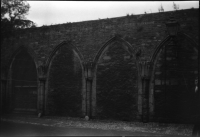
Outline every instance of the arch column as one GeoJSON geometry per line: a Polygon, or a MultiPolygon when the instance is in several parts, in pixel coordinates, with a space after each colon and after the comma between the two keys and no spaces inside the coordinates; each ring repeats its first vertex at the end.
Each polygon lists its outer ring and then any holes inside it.
{"type": "MultiPolygon", "coordinates": [[[[200,79],[200,71],[198,71],[198,83],[197,81],[198,88],[198,92],[197,90],[198,95],[197,93],[198,99],[198,103],[199,105],[198,106],[200,107],[200,81],[199,83],[200,79]]],[[[200,46],[198,46],[198,62],[199,66],[198,64],[198,70],[200,70],[200,55],[199,50],[200,52],[200,46]]],[[[200,110],[198,110],[198,113],[197,113],[199,117],[198,121],[196,121],[200,123],[200,110]]]]}
{"type": "Polygon", "coordinates": [[[86,101],[85,99],[86,103],[85,114],[86,115],[90,117],[92,116],[92,110],[93,110],[92,106],[92,102],[96,101],[94,99],[93,101],[93,96],[92,91],[93,87],[92,89],[93,82],[93,78],[94,74],[93,68],[94,64],[93,66],[94,63],[92,62],[89,62],[85,63],[84,71],[86,84],[86,101]]]}
{"type": "Polygon", "coordinates": [[[142,121],[145,123],[149,121],[149,93],[150,77],[150,72],[151,64],[150,62],[145,60],[146,61],[139,61],[140,72],[139,70],[141,80],[142,92],[142,121]]]}
{"type": "Polygon", "coordinates": [[[2,69],[1,72],[1,86],[0,101],[0,106],[1,104],[0,109],[1,112],[0,113],[1,115],[5,113],[6,102],[5,97],[6,99],[6,86],[7,82],[5,74],[5,71],[4,73],[2,69]]]}
{"type": "Polygon", "coordinates": [[[39,81],[39,85],[38,89],[39,87],[38,98],[38,117],[41,117],[41,115],[45,114],[45,88],[46,78],[45,71],[45,67],[46,66],[42,65],[38,68],[38,77],[39,81]]]}

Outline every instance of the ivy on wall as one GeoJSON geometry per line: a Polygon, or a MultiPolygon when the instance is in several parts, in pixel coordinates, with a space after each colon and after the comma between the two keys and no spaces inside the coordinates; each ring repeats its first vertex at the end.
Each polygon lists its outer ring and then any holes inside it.
{"type": "Polygon", "coordinates": [[[97,115],[101,118],[105,118],[123,120],[132,120],[136,117],[137,113],[137,79],[137,73],[135,63],[134,61],[128,53],[119,43],[115,43],[115,45],[110,47],[107,52],[105,52],[98,63],[97,76],[97,115]]]}
{"type": "Polygon", "coordinates": [[[81,78],[82,74],[80,64],[81,63],[77,61],[78,59],[74,54],[72,50],[64,45],[57,52],[51,63],[49,75],[48,100],[48,106],[50,114],[55,115],[76,116],[80,116],[81,114],[81,88],[82,82],[81,78]]]}

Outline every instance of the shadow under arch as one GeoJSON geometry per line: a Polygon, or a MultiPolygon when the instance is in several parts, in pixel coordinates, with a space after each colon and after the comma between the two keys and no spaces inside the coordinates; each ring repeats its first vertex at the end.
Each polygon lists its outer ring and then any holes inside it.
{"type": "MultiPolygon", "coordinates": [[[[57,52],[62,48],[66,48],[70,50],[70,54],[72,52],[77,59],[79,63],[81,71],[80,77],[78,77],[80,80],[82,84],[81,85],[82,89],[81,87],[82,105],[82,112],[83,114],[86,110],[85,109],[85,94],[86,90],[85,87],[84,64],[84,59],[81,53],[76,46],[73,45],[71,41],[64,41],[62,42],[56,46],[50,54],[46,62],[45,63],[45,72],[47,79],[46,83],[45,84],[45,112],[47,115],[51,113],[49,110],[48,102],[50,91],[50,77],[51,73],[50,75],[51,68],[53,64],[52,64],[54,60],[57,56],[57,52]]],[[[63,52],[62,54],[64,54],[63,52]]]]}
{"type": "MultiPolygon", "coordinates": [[[[151,62],[150,74],[150,78],[149,95],[150,95],[149,98],[150,116],[150,118],[152,121],[155,114],[155,108],[154,89],[154,85],[153,81],[155,76],[154,74],[155,72],[156,64],[161,53],[162,48],[170,43],[173,39],[172,37],[168,35],[155,49],[152,56],[151,57],[150,64],[151,62]]],[[[177,36],[177,37],[181,36],[185,38],[185,40],[189,42],[190,43],[192,43],[188,45],[192,47],[193,47],[194,51],[198,54],[198,45],[196,41],[191,37],[185,33],[179,32],[177,36]]]]}
{"type": "MultiPolygon", "coordinates": [[[[35,69],[35,73],[36,75],[31,78],[35,77],[35,81],[34,79],[35,84],[33,84],[37,87],[35,87],[36,93],[34,90],[34,94],[38,94],[39,90],[38,73],[38,61],[36,53],[30,47],[22,45],[18,49],[14,51],[12,55],[11,55],[7,65],[7,73],[6,71],[7,79],[7,89],[6,94],[8,101],[6,104],[9,104],[8,109],[10,109],[6,111],[11,112],[14,105],[13,104],[14,92],[12,91],[14,90],[12,86],[13,86],[13,76],[11,75],[15,74],[12,72],[13,67],[13,63],[15,63],[16,56],[17,58],[21,53],[25,54],[30,57],[29,60],[30,58],[33,62],[34,66],[35,67],[31,70],[35,69]],[[7,95],[10,94],[10,96],[7,95]]],[[[35,104],[36,102],[36,106],[37,106],[33,113],[37,113],[38,105],[38,98],[37,96],[34,98],[37,98],[35,104]]],[[[22,81],[26,81],[26,80],[20,80],[22,81]]],[[[17,73],[21,73],[19,72],[14,72],[17,73]]],[[[24,74],[27,72],[23,72],[24,74]]],[[[25,84],[25,86],[29,86],[27,85],[25,84]]],[[[26,110],[29,111],[29,109],[26,110]]],[[[21,111],[22,110],[18,111],[21,112],[21,111]]],[[[26,56],[25,58],[27,59],[26,56]]],[[[21,67],[20,65],[19,67],[21,67]]],[[[32,74],[34,74],[33,72],[32,74]]],[[[20,81],[19,79],[18,81],[20,81]]],[[[31,93],[30,95],[32,95],[31,93]]],[[[31,109],[30,111],[32,111],[31,109]]]]}
{"type": "MultiPolygon", "coordinates": [[[[119,36],[115,36],[110,39],[104,44],[103,45],[99,50],[96,55],[93,61],[94,65],[93,63],[93,71],[94,77],[93,75],[92,90],[92,116],[97,116],[97,109],[96,111],[97,105],[97,73],[98,63],[100,59],[101,59],[103,55],[107,50],[113,46],[115,46],[112,44],[118,43],[119,47],[121,46],[124,50],[125,51],[130,55],[130,59],[134,58],[135,59],[134,63],[135,63],[136,70],[138,71],[138,65],[137,60],[135,56],[135,51],[134,49],[129,42],[128,42],[119,36]]],[[[138,81],[139,78],[138,73],[136,75],[138,81]]]]}

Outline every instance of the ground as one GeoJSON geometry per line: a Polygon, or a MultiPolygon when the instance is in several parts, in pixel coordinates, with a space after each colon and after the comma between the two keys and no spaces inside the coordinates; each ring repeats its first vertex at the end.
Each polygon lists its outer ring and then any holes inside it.
{"type": "Polygon", "coordinates": [[[46,117],[38,118],[37,116],[29,115],[17,115],[5,115],[1,117],[1,128],[1,132],[0,136],[5,135],[30,135],[30,134],[35,136],[40,135],[67,135],[65,136],[71,135],[84,136],[99,135],[106,136],[104,135],[111,136],[115,136],[119,135],[123,136],[127,135],[136,136],[140,135],[145,136],[191,136],[194,124],[172,124],[150,123],[132,122],[128,122],[109,120],[97,120],[93,119],[88,121],[83,118],[60,117],[44,116],[46,117]]]}

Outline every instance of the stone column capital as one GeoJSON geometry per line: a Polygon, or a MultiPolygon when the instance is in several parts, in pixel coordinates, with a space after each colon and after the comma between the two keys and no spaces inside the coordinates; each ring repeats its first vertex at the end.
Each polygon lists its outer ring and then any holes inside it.
{"type": "Polygon", "coordinates": [[[40,65],[38,68],[38,76],[40,81],[45,81],[46,79],[46,66],[44,65],[40,65]]]}
{"type": "Polygon", "coordinates": [[[93,75],[94,77],[93,73],[93,69],[94,63],[90,61],[91,62],[85,62],[85,68],[84,66],[85,76],[86,80],[92,81],[93,79],[93,75]]]}
{"type": "Polygon", "coordinates": [[[140,75],[142,78],[143,79],[149,79],[150,77],[150,72],[152,65],[152,64],[150,61],[146,60],[142,60],[140,61],[139,62],[139,71],[140,75]]]}

